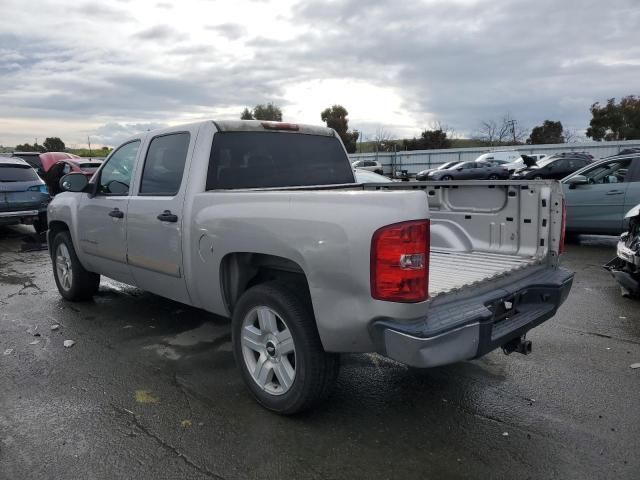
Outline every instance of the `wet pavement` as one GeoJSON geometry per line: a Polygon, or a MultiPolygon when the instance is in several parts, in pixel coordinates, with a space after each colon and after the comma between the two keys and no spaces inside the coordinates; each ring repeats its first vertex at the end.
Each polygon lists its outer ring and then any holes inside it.
{"type": "Polygon", "coordinates": [[[250,398],[240,379],[231,353],[229,326],[225,319],[104,279],[94,302],[74,304],[63,301],[56,292],[47,251],[21,251],[21,238],[29,227],[0,228],[0,479],[208,478],[327,479],[342,478],[599,478],[640,479],[640,371],[629,366],[640,361],[640,302],[622,298],[616,283],[600,266],[613,256],[615,240],[604,237],[583,237],[581,245],[569,245],[563,263],[577,273],[572,293],[556,317],[529,333],[535,352],[530,356],[494,352],[479,360],[418,372],[375,355],[345,355],[336,391],[320,409],[292,418],[279,417],[262,409],[250,398]],[[64,339],[77,342],[70,349],[63,346],[64,339]]]}

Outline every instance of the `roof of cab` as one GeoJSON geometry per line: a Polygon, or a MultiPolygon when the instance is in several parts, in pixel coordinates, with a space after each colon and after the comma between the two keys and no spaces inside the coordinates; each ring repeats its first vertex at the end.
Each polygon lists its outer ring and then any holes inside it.
{"type": "Polygon", "coordinates": [[[256,120],[224,120],[220,121],[213,121],[219,131],[223,132],[236,131],[258,131],[262,132],[269,131],[283,131],[293,133],[297,133],[327,136],[334,136],[334,130],[329,128],[320,126],[304,124],[281,122],[264,121],[256,120]]]}

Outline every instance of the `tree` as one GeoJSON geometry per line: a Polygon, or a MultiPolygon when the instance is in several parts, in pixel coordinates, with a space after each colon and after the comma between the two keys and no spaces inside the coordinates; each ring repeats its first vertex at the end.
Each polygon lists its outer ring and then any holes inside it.
{"type": "Polygon", "coordinates": [[[481,122],[477,138],[490,146],[499,145],[513,145],[522,144],[527,132],[519,126],[517,121],[509,114],[505,114],[500,120],[486,120],[481,122]]]}
{"type": "Polygon", "coordinates": [[[634,95],[630,95],[622,98],[617,105],[614,98],[608,99],[606,105],[601,105],[597,102],[592,105],[590,109],[592,116],[590,126],[587,130],[586,135],[597,141],[631,140],[640,139],[640,97],[634,95]]]}
{"type": "Polygon", "coordinates": [[[65,143],[58,137],[47,137],[43,143],[44,148],[48,151],[64,152],[65,148],[65,143]]]}
{"type": "Polygon", "coordinates": [[[564,143],[565,139],[563,135],[563,127],[560,121],[555,122],[550,120],[545,120],[542,125],[534,127],[526,143],[535,145],[538,144],[551,144],[564,143]]]}
{"type": "Polygon", "coordinates": [[[454,134],[453,129],[443,125],[439,122],[432,122],[429,127],[422,131],[419,138],[408,139],[402,140],[402,147],[406,150],[446,149],[451,147],[451,138],[454,134]]]}
{"type": "Polygon", "coordinates": [[[260,104],[255,106],[253,111],[246,107],[241,114],[240,120],[252,120],[275,121],[282,121],[282,110],[278,106],[273,103],[269,103],[267,104],[260,104]]]}
{"type": "Polygon", "coordinates": [[[26,144],[17,145],[15,149],[16,151],[21,152],[38,152],[43,153],[46,151],[44,147],[36,143],[32,145],[25,143],[26,144]]]}
{"type": "Polygon", "coordinates": [[[349,132],[348,127],[348,112],[342,105],[333,105],[332,107],[328,108],[321,112],[321,120],[326,123],[327,127],[334,129],[338,134],[342,140],[348,153],[355,153],[356,151],[357,141],[359,137],[359,132],[356,130],[349,132]]]}

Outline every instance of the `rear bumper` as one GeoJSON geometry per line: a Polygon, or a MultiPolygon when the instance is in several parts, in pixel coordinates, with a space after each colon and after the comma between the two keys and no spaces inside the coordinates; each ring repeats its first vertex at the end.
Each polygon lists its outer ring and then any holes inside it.
{"type": "MultiPolygon", "coordinates": [[[[27,222],[32,221],[39,218],[41,211],[37,209],[32,210],[8,211],[0,211],[0,225],[13,225],[27,222]]],[[[42,212],[46,212],[46,208],[45,210],[42,212]]]]}
{"type": "Polygon", "coordinates": [[[510,285],[461,302],[453,302],[430,308],[428,317],[409,323],[403,323],[389,319],[377,320],[371,325],[371,333],[379,353],[411,366],[427,368],[477,358],[524,334],[553,316],[561,304],[566,300],[572,285],[573,273],[563,269],[548,269],[510,285]]]}

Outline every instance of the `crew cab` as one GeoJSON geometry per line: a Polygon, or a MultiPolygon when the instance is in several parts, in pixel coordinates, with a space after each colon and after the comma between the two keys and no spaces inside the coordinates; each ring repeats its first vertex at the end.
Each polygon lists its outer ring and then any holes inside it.
{"type": "Polygon", "coordinates": [[[49,204],[49,243],[55,281],[62,297],[72,301],[86,300],[96,293],[102,275],[231,319],[232,341],[237,364],[248,388],[262,406],[285,415],[309,408],[327,395],[337,377],[341,352],[376,352],[414,367],[425,368],[473,359],[501,347],[507,352],[529,353],[531,344],[523,338],[526,332],[553,316],[570,291],[574,274],[557,266],[563,247],[563,195],[557,181],[482,181],[357,183],[345,150],[335,130],[312,126],[258,121],[208,121],[135,135],[113,151],[90,181],[81,173],[71,173],[60,179],[63,191],[49,204]]]}

